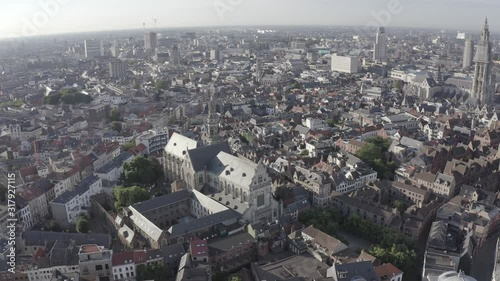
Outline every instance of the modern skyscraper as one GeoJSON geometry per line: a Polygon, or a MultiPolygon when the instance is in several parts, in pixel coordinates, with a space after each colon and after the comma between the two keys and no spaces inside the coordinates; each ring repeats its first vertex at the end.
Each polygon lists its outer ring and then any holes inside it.
{"type": "Polygon", "coordinates": [[[116,78],[120,79],[125,77],[126,75],[126,65],[123,61],[119,60],[114,60],[110,62],[109,63],[109,74],[111,78],[116,78]]]}
{"type": "Polygon", "coordinates": [[[180,64],[181,63],[181,59],[179,50],[177,46],[176,45],[172,47],[170,54],[170,60],[171,64],[176,65],[180,64]]]}
{"type": "Polygon", "coordinates": [[[469,38],[465,40],[465,45],[463,57],[463,63],[462,65],[463,69],[468,69],[473,66],[473,61],[474,43],[472,39],[469,38]]]}
{"type": "Polygon", "coordinates": [[[90,39],[92,40],[84,40],[85,53],[85,57],[88,58],[92,58],[101,56],[105,56],[104,55],[103,43],[102,40],[90,39]]]}
{"type": "Polygon", "coordinates": [[[479,103],[484,105],[490,102],[494,93],[491,86],[493,84],[492,77],[493,79],[491,68],[492,70],[492,62],[491,51],[492,51],[490,39],[490,33],[487,18],[485,24],[483,30],[481,34],[481,38],[478,44],[475,59],[474,57],[475,67],[473,85],[471,97],[479,103]]]}
{"type": "Polygon", "coordinates": [[[374,49],[373,60],[376,62],[387,62],[387,40],[386,36],[385,29],[384,27],[379,27],[376,37],[376,41],[374,45],[374,49]]]}
{"type": "Polygon", "coordinates": [[[144,40],[145,44],[144,47],[146,50],[150,50],[154,51],[157,47],[157,33],[153,32],[146,32],[144,35],[144,40]]]}

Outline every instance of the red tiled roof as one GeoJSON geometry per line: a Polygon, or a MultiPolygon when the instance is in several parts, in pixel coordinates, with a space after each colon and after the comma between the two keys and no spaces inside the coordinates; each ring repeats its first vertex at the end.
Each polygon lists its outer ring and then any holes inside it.
{"type": "Polygon", "coordinates": [[[144,251],[135,251],[134,254],[134,262],[137,264],[145,263],[147,260],[147,253],[144,251]]]}
{"type": "Polygon", "coordinates": [[[393,278],[391,277],[396,276],[403,273],[403,272],[392,264],[390,263],[386,263],[388,264],[383,264],[375,268],[376,273],[378,277],[382,280],[382,277],[393,278]]]}
{"type": "Polygon", "coordinates": [[[191,255],[194,256],[208,256],[208,245],[206,240],[198,240],[193,239],[192,241],[191,239],[190,247],[191,255]]]}
{"type": "Polygon", "coordinates": [[[36,175],[37,175],[37,170],[35,166],[30,166],[28,167],[24,167],[19,170],[19,172],[20,176],[24,178],[25,177],[36,175]]]}
{"type": "Polygon", "coordinates": [[[113,254],[112,259],[112,266],[123,265],[127,263],[129,264],[133,262],[134,262],[134,252],[132,251],[128,251],[130,252],[125,252],[117,253],[113,254]]]}
{"type": "Polygon", "coordinates": [[[46,256],[46,254],[45,249],[42,248],[38,248],[33,256],[33,260],[38,260],[38,259],[46,256]]]}

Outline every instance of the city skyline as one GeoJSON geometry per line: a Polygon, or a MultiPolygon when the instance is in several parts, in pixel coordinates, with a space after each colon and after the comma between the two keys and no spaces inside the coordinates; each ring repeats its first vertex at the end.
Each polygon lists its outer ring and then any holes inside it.
{"type": "Polygon", "coordinates": [[[300,1],[288,1],[278,0],[271,3],[263,0],[250,1],[246,0],[217,0],[211,1],[197,0],[160,2],[155,0],[145,2],[122,1],[118,7],[113,1],[102,3],[92,0],[82,3],[71,0],[52,0],[36,1],[30,0],[22,3],[6,3],[0,13],[0,38],[14,38],[67,33],[106,31],[114,31],[145,28],[149,30],[154,29],[191,27],[258,26],[366,26],[370,27],[381,26],[388,28],[409,27],[444,29],[476,32],[486,16],[490,18],[490,27],[494,33],[500,31],[500,23],[494,16],[493,10],[500,8],[500,4],[492,0],[447,0],[434,3],[436,1],[423,1],[415,2],[403,0],[357,0],[350,2],[329,2],[324,0],[300,1]],[[448,12],[452,9],[453,13],[448,12]]]}

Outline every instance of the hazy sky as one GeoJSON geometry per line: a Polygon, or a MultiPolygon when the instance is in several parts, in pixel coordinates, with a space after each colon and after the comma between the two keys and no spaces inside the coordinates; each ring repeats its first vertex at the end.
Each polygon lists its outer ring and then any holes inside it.
{"type": "Polygon", "coordinates": [[[392,26],[431,27],[462,30],[469,29],[479,32],[486,16],[488,16],[492,32],[500,32],[500,0],[11,0],[0,0],[0,38],[70,32],[128,29],[142,28],[143,21],[149,28],[154,27],[153,17],[158,19],[157,27],[244,25],[372,25],[377,22],[388,27],[392,26]]]}

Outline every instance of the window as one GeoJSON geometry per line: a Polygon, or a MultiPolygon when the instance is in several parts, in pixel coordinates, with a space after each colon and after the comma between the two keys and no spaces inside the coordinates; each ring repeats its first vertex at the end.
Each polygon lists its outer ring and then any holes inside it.
{"type": "Polygon", "coordinates": [[[260,207],[264,205],[265,203],[265,199],[264,194],[259,194],[257,197],[257,207],[260,207]]]}
{"type": "Polygon", "coordinates": [[[102,265],[97,265],[95,266],[96,270],[102,270],[103,269],[102,265]]]}

